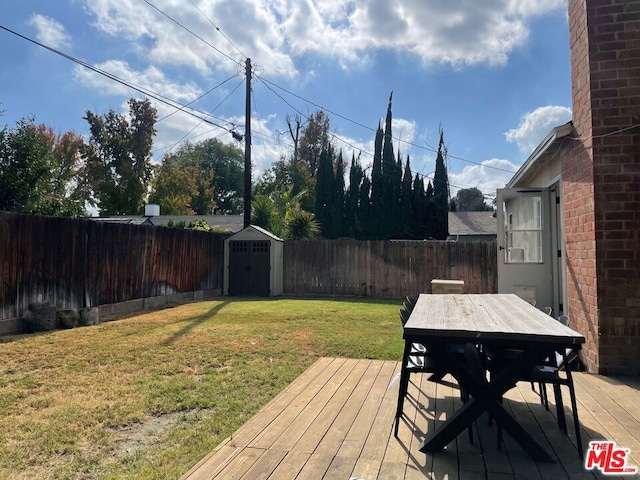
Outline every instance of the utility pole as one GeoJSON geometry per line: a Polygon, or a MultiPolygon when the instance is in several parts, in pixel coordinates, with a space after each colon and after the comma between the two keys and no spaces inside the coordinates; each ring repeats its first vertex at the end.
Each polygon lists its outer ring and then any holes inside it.
{"type": "Polygon", "coordinates": [[[245,121],[245,143],[244,166],[244,228],[248,227],[251,223],[251,74],[251,59],[247,57],[245,66],[246,84],[246,98],[245,121]]]}

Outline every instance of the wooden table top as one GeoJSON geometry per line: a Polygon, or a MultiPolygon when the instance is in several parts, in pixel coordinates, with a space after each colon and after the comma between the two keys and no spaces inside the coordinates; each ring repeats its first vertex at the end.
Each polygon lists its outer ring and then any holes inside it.
{"type": "Polygon", "coordinates": [[[479,342],[537,342],[551,344],[577,346],[585,342],[584,337],[570,328],[563,325],[555,319],[513,294],[421,294],[404,328],[404,338],[428,337],[479,342]]]}

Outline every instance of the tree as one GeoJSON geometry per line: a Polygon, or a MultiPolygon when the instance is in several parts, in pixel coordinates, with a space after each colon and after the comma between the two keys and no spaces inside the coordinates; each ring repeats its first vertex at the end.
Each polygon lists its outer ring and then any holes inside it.
{"type": "Polygon", "coordinates": [[[338,238],[345,236],[345,186],[344,181],[345,167],[341,150],[336,158],[335,167],[335,172],[332,176],[333,182],[331,205],[331,212],[332,238],[338,238]]]}
{"type": "Polygon", "coordinates": [[[441,130],[434,177],[433,188],[433,209],[429,221],[431,235],[434,239],[441,240],[445,240],[448,235],[448,212],[449,198],[448,177],[445,163],[445,159],[447,155],[446,148],[444,144],[443,131],[441,130]]]}
{"type": "Polygon", "coordinates": [[[34,119],[19,119],[14,129],[3,128],[0,132],[0,209],[57,216],[77,216],[86,215],[86,204],[89,198],[89,190],[87,186],[84,165],[80,157],[79,152],[83,144],[82,138],[71,131],[60,135],[55,133],[52,128],[42,125],[35,125],[34,119]]]}
{"type": "Polygon", "coordinates": [[[172,156],[178,168],[193,170],[196,188],[191,198],[190,207],[193,212],[200,215],[208,215],[214,212],[226,214],[240,214],[244,207],[243,199],[244,185],[244,153],[233,144],[225,144],[216,139],[207,139],[201,142],[193,143],[187,142],[181,145],[172,156]]]}
{"type": "Polygon", "coordinates": [[[151,153],[157,115],[156,110],[148,100],[137,100],[132,98],[128,101],[130,122],[126,117],[111,110],[103,116],[99,116],[87,110],[85,118],[90,126],[90,143],[83,148],[83,155],[86,160],[88,173],[101,216],[121,215],[142,213],[152,176],[151,153]]]}
{"type": "Polygon", "coordinates": [[[315,217],[319,222],[321,227],[322,235],[328,238],[333,238],[332,234],[331,215],[333,211],[332,203],[334,195],[333,150],[330,144],[328,147],[321,152],[318,163],[318,169],[316,177],[315,207],[314,209],[315,217]]]}
{"type": "Polygon", "coordinates": [[[361,209],[359,208],[360,190],[364,178],[364,172],[359,160],[353,155],[350,169],[349,184],[345,196],[345,234],[350,237],[356,238],[362,233],[361,213],[361,209]]]}
{"type": "Polygon", "coordinates": [[[303,131],[300,142],[297,160],[301,161],[305,166],[311,177],[315,177],[317,171],[319,166],[319,162],[322,151],[327,149],[329,145],[330,122],[329,117],[325,114],[323,110],[318,110],[308,118],[308,122],[303,131]]]}
{"type": "Polygon", "coordinates": [[[384,232],[383,224],[385,219],[384,216],[384,178],[382,170],[382,148],[384,133],[379,123],[376,133],[374,143],[374,151],[371,180],[371,212],[371,221],[369,233],[374,239],[384,232]]]}
{"type": "Polygon", "coordinates": [[[453,200],[456,210],[461,212],[468,211],[489,211],[493,208],[485,203],[484,195],[482,193],[478,188],[472,187],[473,188],[460,189],[457,193],[453,200]]]}
{"type": "Polygon", "coordinates": [[[193,198],[197,196],[198,191],[196,179],[197,173],[194,167],[181,168],[177,163],[174,156],[165,156],[161,164],[156,170],[156,174],[152,181],[152,192],[149,198],[150,202],[158,204],[162,213],[166,215],[191,215],[195,213],[192,207],[193,198]]]}
{"type": "Polygon", "coordinates": [[[400,196],[400,208],[398,217],[399,217],[402,230],[403,236],[410,236],[413,226],[412,184],[412,175],[410,167],[410,159],[408,155],[407,157],[404,175],[402,181],[400,196]]]}
{"type": "Polygon", "coordinates": [[[252,224],[262,227],[282,238],[289,239],[306,239],[315,238],[318,234],[320,230],[320,226],[311,213],[301,209],[298,195],[292,195],[291,188],[288,192],[280,198],[275,199],[264,195],[259,195],[255,197],[252,203],[252,224]]]}

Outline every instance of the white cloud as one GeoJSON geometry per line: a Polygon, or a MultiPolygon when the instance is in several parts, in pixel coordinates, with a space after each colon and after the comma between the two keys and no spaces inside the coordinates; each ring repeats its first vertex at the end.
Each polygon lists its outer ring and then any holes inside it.
{"type": "Polygon", "coordinates": [[[518,127],[505,132],[505,136],[508,142],[516,143],[522,152],[527,153],[531,153],[553,128],[569,121],[572,117],[572,113],[570,108],[562,106],[544,106],[527,113],[523,116],[518,127]]]}
{"type": "Polygon", "coordinates": [[[36,37],[40,42],[50,47],[58,49],[70,46],[70,38],[62,24],[51,18],[39,14],[35,14],[30,18],[29,25],[33,26],[37,29],[36,37]]]}
{"type": "MultiPolygon", "coordinates": [[[[184,84],[177,83],[169,80],[159,68],[151,66],[144,70],[138,71],[130,67],[128,63],[120,60],[111,60],[93,66],[99,69],[111,74],[128,83],[176,101],[187,103],[203,93],[198,86],[191,82],[184,84]]],[[[126,86],[113,80],[81,66],[75,66],[74,77],[84,86],[96,89],[105,94],[118,95],[131,95],[138,96],[143,94],[135,93],[126,86]]]]}
{"type": "Polygon", "coordinates": [[[177,0],[157,0],[153,2],[166,16],[144,2],[133,0],[85,0],[86,9],[94,16],[96,27],[109,35],[123,37],[148,49],[147,57],[157,63],[187,66],[206,74],[215,68],[233,72],[247,55],[264,68],[266,75],[292,77],[299,74],[294,62],[307,53],[311,53],[334,59],[347,69],[364,64],[378,51],[391,51],[415,55],[424,63],[444,63],[459,67],[476,64],[499,65],[506,63],[511,52],[524,44],[529,34],[528,25],[532,18],[560,9],[566,0],[455,0],[431,2],[414,0],[199,0],[198,8],[177,0]]]}
{"type": "Polygon", "coordinates": [[[449,181],[451,185],[451,197],[455,196],[460,187],[465,188],[475,187],[482,191],[487,196],[495,196],[496,189],[505,187],[505,186],[519,167],[508,160],[494,158],[481,162],[481,165],[471,165],[467,166],[459,173],[453,173],[449,172],[449,181]]]}

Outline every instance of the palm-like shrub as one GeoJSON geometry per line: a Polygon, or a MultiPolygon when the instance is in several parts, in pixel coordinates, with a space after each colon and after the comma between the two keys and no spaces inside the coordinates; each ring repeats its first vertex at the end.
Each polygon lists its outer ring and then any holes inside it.
{"type": "Polygon", "coordinates": [[[285,238],[293,240],[298,239],[311,239],[317,237],[320,232],[320,226],[311,213],[297,208],[295,211],[291,212],[287,219],[285,233],[285,238]]]}

